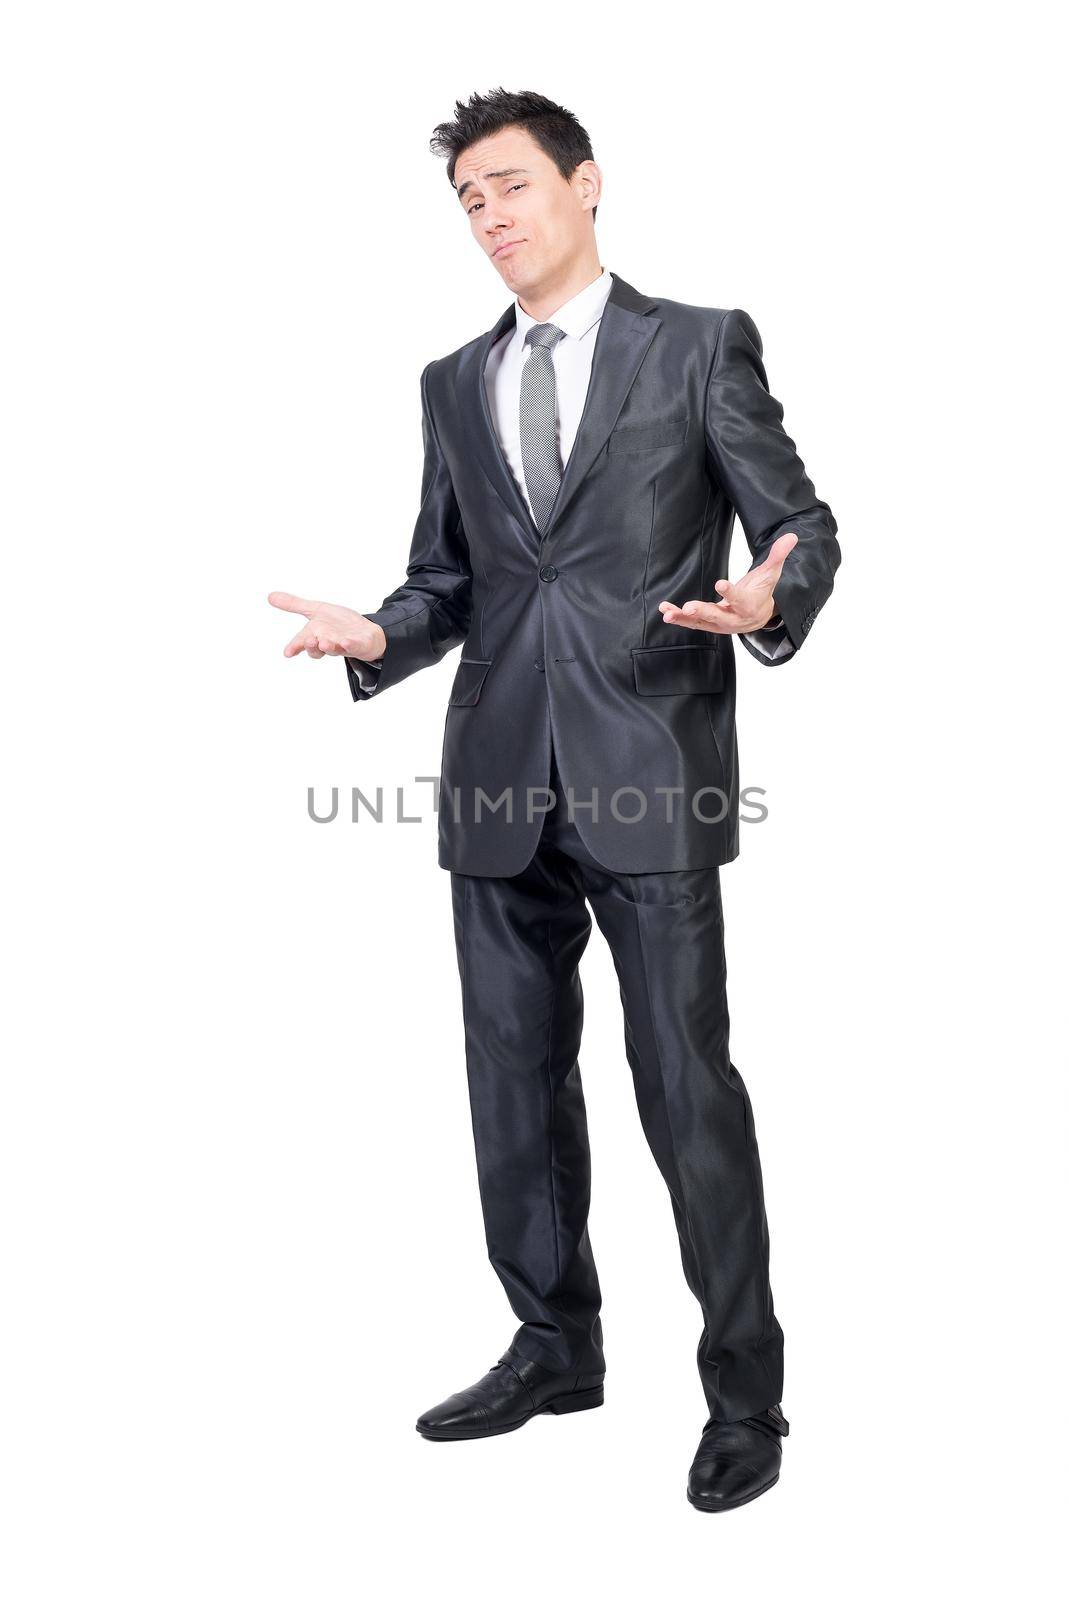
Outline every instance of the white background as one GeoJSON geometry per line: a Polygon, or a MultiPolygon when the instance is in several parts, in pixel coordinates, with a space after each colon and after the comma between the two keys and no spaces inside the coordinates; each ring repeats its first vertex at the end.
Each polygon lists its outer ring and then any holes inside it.
{"type": "Polygon", "coordinates": [[[8,1060],[2,1123],[5,1589],[10,1596],[297,1597],[461,1589],[472,1596],[591,1592],[744,1595],[1047,1592],[1064,1369],[1055,1178],[1063,1153],[1062,821],[1064,514],[1062,316],[1053,298],[1056,62],[1040,6],[448,7],[434,14],[313,4],[52,5],[9,6],[1,48],[5,609],[8,1060]],[[420,491],[419,371],[494,323],[510,294],[477,248],[428,138],[459,97],[500,84],[551,94],[585,122],[606,181],[597,227],[602,262],[645,293],[752,313],[789,430],[839,522],[844,559],[835,593],[795,662],[768,670],[739,650],[742,781],[766,787],[771,814],[724,872],[734,1055],[756,1106],[792,1427],[776,1491],[728,1517],[699,1517],[683,1494],[704,1414],[694,1359],[700,1314],[683,1281],[668,1196],[639,1131],[609,954],[596,932],[583,967],[588,1019],[582,1056],[595,1166],[591,1228],[605,1296],[606,1406],[477,1444],[429,1446],[412,1429],[418,1412],[481,1375],[510,1341],[514,1320],[485,1256],[467,1104],[448,878],[437,866],[434,824],[311,824],[307,785],[387,789],[436,771],[452,662],[356,707],[338,661],[283,660],[291,623],[264,600],[275,586],[371,609],[402,578],[420,491]]]}

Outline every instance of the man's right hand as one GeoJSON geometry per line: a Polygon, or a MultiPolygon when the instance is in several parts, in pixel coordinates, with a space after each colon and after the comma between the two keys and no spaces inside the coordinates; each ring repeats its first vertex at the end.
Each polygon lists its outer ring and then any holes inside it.
{"type": "Polygon", "coordinates": [[[304,652],[314,659],[321,659],[325,656],[350,656],[367,661],[380,660],[386,648],[386,636],[381,626],[349,608],[300,598],[285,592],[273,591],[268,596],[269,603],[282,610],[303,615],[308,619],[305,625],[286,645],[283,654],[288,657],[304,652]]]}

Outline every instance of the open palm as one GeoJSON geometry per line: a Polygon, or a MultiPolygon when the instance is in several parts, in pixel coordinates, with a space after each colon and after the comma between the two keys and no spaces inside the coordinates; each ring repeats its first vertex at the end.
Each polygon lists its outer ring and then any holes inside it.
{"type": "Polygon", "coordinates": [[[714,586],[721,599],[716,602],[690,600],[680,606],[668,601],[660,602],[659,609],[665,622],[688,628],[719,633],[744,633],[756,631],[766,625],[775,613],[774,590],[781,576],[785,560],[798,541],[798,535],[787,531],[776,538],[763,562],[750,570],[735,583],[721,578],[714,586]]]}
{"type": "Polygon", "coordinates": [[[379,660],[385,650],[386,636],[379,624],[370,621],[358,612],[342,606],[305,599],[280,591],[272,591],[268,596],[269,603],[282,610],[303,615],[307,618],[305,625],[284,647],[284,656],[291,657],[303,652],[313,659],[345,655],[369,661],[379,660]]]}

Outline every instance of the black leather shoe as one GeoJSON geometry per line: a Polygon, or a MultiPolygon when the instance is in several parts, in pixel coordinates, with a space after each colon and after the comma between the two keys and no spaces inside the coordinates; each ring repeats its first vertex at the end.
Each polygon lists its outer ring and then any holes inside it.
{"type": "Polygon", "coordinates": [[[601,1406],[604,1398],[603,1374],[555,1373],[509,1349],[483,1378],[470,1387],[455,1394],[419,1417],[416,1424],[417,1431],[428,1439],[453,1440],[485,1437],[516,1430],[540,1411],[559,1414],[601,1406]]]}
{"type": "Polygon", "coordinates": [[[745,1504],[771,1488],[778,1480],[781,1461],[781,1438],[789,1434],[789,1425],[777,1404],[756,1416],[731,1422],[709,1420],[705,1425],[700,1443],[690,1469],[687,1496],[691,1504],[703,1511],[721,1511],[745,1504]]]}

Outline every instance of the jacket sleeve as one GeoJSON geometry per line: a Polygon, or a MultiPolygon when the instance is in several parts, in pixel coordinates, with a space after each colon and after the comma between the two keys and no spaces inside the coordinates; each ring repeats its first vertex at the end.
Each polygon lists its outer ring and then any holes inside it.
{"type": "Polygon", "coordinates": [[[739,518],[753,558],[750,570],[761,563],[778,534],[794,531],[799,540],[786,559],[773,599],[784,628],[738,635],[756,659],[768,665],[782,664],[797,652],[830,595],[841,558],[835,518],[826,502],[818,498],[793,442],[782,426],[783,406],[770,394],[762,358],[762,341],[754,321],[744,310],[732,309],[723,315],[706,391],[705,418],[706,444],[711,468],[739,518]]]}
{"type": "Polygon", "coordinates": [[[367,700],[437,660],[466,637],[471,621],[471,568],[467,543],[449,472],[436,434],[427,393],[427,378],[432,362],[421,373],[422,429],[424,456],[421,503],[413,535],[405,581],[384,599],[380,608],[364,614],[383,628],[387,642],[383,656],[375,664],[344,657],[353,700],[367,700]]]}

